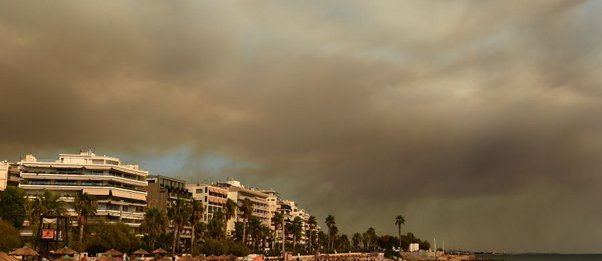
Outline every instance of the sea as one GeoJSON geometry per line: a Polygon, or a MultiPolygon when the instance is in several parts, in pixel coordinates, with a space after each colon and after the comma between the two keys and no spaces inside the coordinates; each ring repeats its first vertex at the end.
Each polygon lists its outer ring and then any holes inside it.
{"type": "Polygon", "coordinates": [[[602,261],[602,254],[518,254],[516,255],[479,255],[477,256],[486,259],[500,261],[602,261]]]}

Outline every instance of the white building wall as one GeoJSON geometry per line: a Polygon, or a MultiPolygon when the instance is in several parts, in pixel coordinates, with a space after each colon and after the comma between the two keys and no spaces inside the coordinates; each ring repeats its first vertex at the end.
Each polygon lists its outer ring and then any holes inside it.
{"type": "Polygon", "coordinates": [[[6,189],[8,180],[8,170],[9,166],[8,162],[4,161],[2,162],[0,162],[0,191],[4,191],[6,189]]]}

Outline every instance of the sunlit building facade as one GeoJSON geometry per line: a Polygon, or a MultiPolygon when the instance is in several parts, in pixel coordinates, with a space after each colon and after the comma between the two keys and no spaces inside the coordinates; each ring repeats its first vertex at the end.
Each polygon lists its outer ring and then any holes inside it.
{"type": "Polygon", "coordinates": [[[24,159],[18,162],[14,171],[18,172],[21,180],[18,186],[25,190],[31,200],[46,191],[55,192],[60,196],[60,200],[65,201],[69,216],[76,216],[73,206],[75,194],[82,192],[95,196],[98,204],[96,215],[88,218],[90,223],[99,220],[110,222],[123,222],[139,232],[144,216],[145,209],[147,204],[146,194],[148,171],[141,170],[138,165],[130,164],[123,164],[118,158],[106,156],[96,156],[91,150],[77,154],[60,154],[57,160],[41,160],[31,155],[26,155],[24,159]]]}

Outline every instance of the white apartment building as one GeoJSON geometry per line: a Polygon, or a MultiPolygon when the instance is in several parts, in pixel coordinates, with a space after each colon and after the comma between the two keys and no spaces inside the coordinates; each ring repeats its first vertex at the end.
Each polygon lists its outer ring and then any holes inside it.
{"type": "Polygon", "coordinates": [[[0,164],[0,192],[5,190],[7,186],[8,180],[8,173],[9,163],[6,161],[1,161],[0,164]]]}
{"type": "MultiPolygon", "coordinates": [[[[240,207],[245,199],[249,199],[253,204],[253,215],[261,220],[262,224],[266,226],[271,226],[271,219],[267,199],[269,195],[257,189],[244,187],[239,181],[231,180],[225,183],[217,183],[216,185],[223,188],[228,189],[228,198],[234,201],[240,207]]],[[[235,221],[241,222],[243,220],[241,212],[237,210],[236,219],[231,219],[227,224],[228,233],[231,233],[235,228],[235,221]]]]}
{"type": "Polygon", "coordinates": [[[118,158],[106,156],[98,156],[89,151],[76,154],[59,154],[58,160],[39,160],[32,155],[28,155],[21,161],[17,163],[19,173],[21,180],[19,187],[23,188],[31,199],[47,190],[60,194],[62,200],[67,203],[68,215],[76,216],[72,203],[77,192],[83,192],[95,196],[98,202],[97,214],[88,220],[92,221],[96,220],[117,221],[123,222],[138,231],[144,218],[145,207],[147,203],[146,192],[148,171],[141,170],[138,165],[122,164],[118,158]]]}
{"type": "Polygon", "coordinates": [[[207,184],[186,184],[186,189],[192,193],[192,198],[197,201],[201,202],[204,209],[202,222],[206,223],[213,218],[214,214],[219,211],[226,213],[224,208],[227,202],[228,198],[228,189],[221,187],[211,185],[207,184]]]}

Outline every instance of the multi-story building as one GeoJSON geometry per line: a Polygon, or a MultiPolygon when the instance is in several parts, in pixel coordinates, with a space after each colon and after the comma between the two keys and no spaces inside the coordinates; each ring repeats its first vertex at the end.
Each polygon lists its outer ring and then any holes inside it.
{"type": "MultiPolygon", "coordinates": [[[[269,195],[257,189],[244,187],[239,181],[231,180],[225,183],[216,183],[217,186],[228,189],[228,198],[234,201],[240,207],[245,199],[249,199],[253,204],[253,216],[259,218],[264,226],[271,226],[271,220],[267,198],[268,199],[269,195]]],[[[231,219],[227,224],[227,230],[231,233],[235,228],[235,222],[241,222],[243,219],[243,213],[237,210],[236,219],[231,219]]]]}
{"type": "Polygon", "coordinates": [[[204,209],[203,214],[202,222],[206,223],[213,218],[215,213],[220,212],[225,213],[224,208],[227,202],[228,198],[228,190],[222,187],[206,184],[187,184],[186,186],[187,190],[191,192],[193,199],[199,201],[202,205],[204,209]]]}
{"type": "MultiPolygon", "coordinates": [[[[181,179],[160,175],[152,175],[147,178],[148,184],[148,193],[147,197],[148,207],[156,207],[163,210],[167,213],[176,199],[181,198],[190,201],[192,194],[187,190],[185,181],[181,179]]],[[[190,225],[186,225],[182,231],[180,231],[180,244],[184,246],[188,246],[191,239],[192,232],[192,228],[190,225]]],[[[173,223],[170,219],[170,227],[173,233],[173,223]]]]}
{"type": "Polygon", "coordinates": [[[8,182],[8,171],[9,165],[7,161],[3,161],[1,162],[0,163],[0,192],[5,190],[7,186],[8,182]]]}
{"type": "Polygon", "coordinates": [[[9,172],[19,173],[20,181],[18,186],[24,189],[30,198],[35,197],[46,191],[51,191],[59,194],[61,200],[65,202],[69,215],[76,216],[73,206],[74,196],[81,192],[95,196],[98,203],[96,215],[89,217],[89,221],[104,220],[110,222],[120,221],[125,223],[138,232],[144,217],[145,208],[147,203],[146,198],[146,192],[148,171],[141,170],[138,165],[122,164],[118,158],[106,156],[98,156],[88,151],[77,154],[59,154],[58,160],[39,160],[32,155],[26,155],[24,159],[18,162],[9,172]]]}
{"type": "Polygon", "coordinates": [[[156,207],[167,211],[171,203],[178,198],[190,199],[192,194],[186,189],[186,185],[185,181],[177,178],[160,175],[150,175],[147,179],[148,184],[147,191],[147,201],[149,207],[156,207]]]}
{"type": "Polygon", "coordinates": [[[17,187],[21,180],[19,176],[19,169],[18,165],[14,163],[10,163],[6,161],[0,161],[0,192],[5,190],[7,186],[13,186],[17,187]]]}

